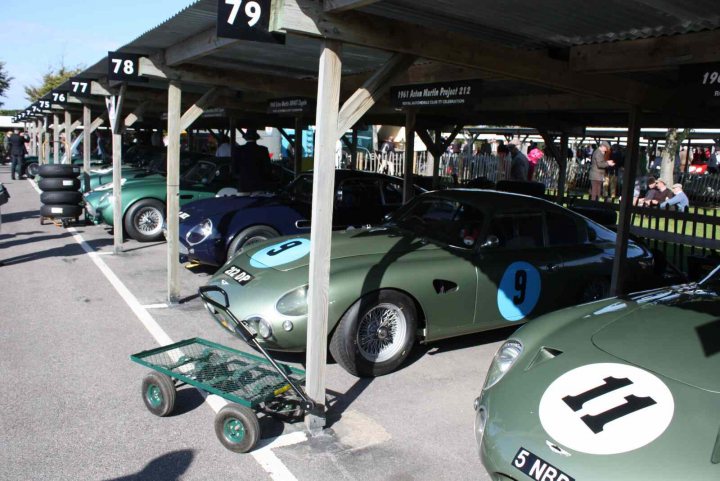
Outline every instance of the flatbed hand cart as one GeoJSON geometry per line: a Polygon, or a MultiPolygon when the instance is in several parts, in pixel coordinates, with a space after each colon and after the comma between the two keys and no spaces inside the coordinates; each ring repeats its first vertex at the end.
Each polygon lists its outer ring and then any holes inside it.
{"type": "Polygon", "coordinates": [[[259,411],[285,419],[298,418],[315,409],[315,403],[309,399],[300,385],[304,382],[304,371],[275,361],[259,344],[244,322],[238,320],[228,308],[229,304],[226,292],[218,286],[206,286],[199,289],[203,300],[222,312],[234,325],[235,334],[258,349],[264,357],[258,356],[233,349],[199,338],[189,339],[165,346],[131,355],[130,359],[153,370],[143,378],[141,392],[143,400],[148,410],[158,416],[167,416],[173,411],[177,386],[187,384],[230,401],[216,416],[214,424],[216,434],[223,446],[232,451],[242,453],[252,450],[260,437],[260,427],[256,413],[259,411]]]}

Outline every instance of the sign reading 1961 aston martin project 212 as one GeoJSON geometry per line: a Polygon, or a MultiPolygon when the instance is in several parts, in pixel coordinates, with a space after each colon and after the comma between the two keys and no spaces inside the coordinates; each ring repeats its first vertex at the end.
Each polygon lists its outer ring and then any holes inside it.
{"type": "Polygon", "coordinates": [[[481,81],[477,80],[462,81],[396,86],[391,88],[391,94],[392,106],[400,108],[421,107],[470,107],[476,103],[480,97],[481,81]]]}

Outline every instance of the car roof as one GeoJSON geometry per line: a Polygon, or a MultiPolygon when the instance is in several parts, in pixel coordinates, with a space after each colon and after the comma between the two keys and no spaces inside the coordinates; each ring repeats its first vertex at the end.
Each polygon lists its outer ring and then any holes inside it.
{"type": "Polygon", "coordinates": [[[433,191],[423,195],[430,196],[435,196],[460,201],[481,208],[487,206],[488,204],[508,209],[519,208],[527,209],[531,203],[542,209],[556,209],[567,210],[558,205],[541,198],[523,194],[483,189],[447,189],[445,190],[433,191]]]}

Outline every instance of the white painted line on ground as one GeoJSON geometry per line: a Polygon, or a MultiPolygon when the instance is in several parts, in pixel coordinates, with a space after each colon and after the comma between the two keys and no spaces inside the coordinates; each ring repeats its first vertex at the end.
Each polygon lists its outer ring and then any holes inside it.
{"type": "Polygon", "coordinates": [[[33,179],[29,179],[28,177],[27,181],[31,184],[38,194],[41,194],[42,192],[39,188],[37,184],[35,183],[33,179]]]}
{"type": "MultiPolygon", "coordinates": [[[[79,244],[124,300],[150,333],[161,346],[172,344],[173,340],[167,335],[145,308],[92,248],[75,228],[69,226],[68,230],[75,240],[79,244]]],[[[304,432],[294,432],[274,438],[263,440],[257,449],[251,453],[254,458],[270,476],[275,481],[297,481],[297,479],[277,456],[270,449],[296,444],[304,441],[308,438],[304,432]]],[[[229,402],[216,395],[207,395],[205,398],[208,405],[217,413],[229,402]]]]}
{"type": "Polygon", "coordinates": [[[168,308],[169,306],[165,303],[156,303],[158,304],[153,304],[143,305],[142,307],[145,309],[157,309],[168,308]]]}

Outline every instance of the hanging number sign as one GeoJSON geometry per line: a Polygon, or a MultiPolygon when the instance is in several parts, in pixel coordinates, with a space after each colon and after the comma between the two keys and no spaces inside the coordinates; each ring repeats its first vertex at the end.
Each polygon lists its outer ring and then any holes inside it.
{"type": "Polygon", "coordinates": [[[720,63],[707,63],[705,64],[699,64],[689,65],[681,67],[680,75],[685,84],[691,89],[702,92],[704,97],[710,97],[720,102],[720,63]]]}
{"type": "Polygon", "coordinates": [[[217,17],[217,36],[221,37],[269,43],[284,43],[284,35],[269,32],[270,9],[271,0],[218,0],[217,17]]]}
{"type": "Polygon", "coordinates": [[[79,97],[91,97],[91,80],[87,79],[75,78],[70,78],[70,91],[74,96],[79,97]]]}
{"type": "Polygon", "coordinates": [[[54,89],[51,93],[51,95],[52,103],[57,104],[66,104],[68,101],[67,94],[68,93],[55,90],[54,89]]]}
{"type": "Polygon", "coordinates": [[[50,109],[51,107],[51,102],[48,100],[42,100],[42,99],[38,101],[39,108],[42,109],[50,109]]]}
{"type": "Polygon", "coordinates": [[[108,79],[118,81],[147,82],[148,78],[140,76],[139,69],[139,63],[140,55],[116,52],[108,52],[108,79]]]}

